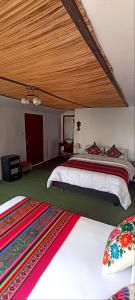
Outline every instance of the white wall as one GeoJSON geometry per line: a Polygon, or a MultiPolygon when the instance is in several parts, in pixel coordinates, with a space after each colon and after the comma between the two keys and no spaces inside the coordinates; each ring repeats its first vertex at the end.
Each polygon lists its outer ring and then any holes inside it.
{"type": "Polygon", "coordinates": [[[75,118],[74,139],[74,143],[79,142],[81,143],[82,150],[88,144],[95,142],[100,145],[106,146],[110,146],[115,143],[117,147],[123,148],[128,150],[128,157],[131,161],[135,159],[135,107],[129,107],[127,108],[107,108],[85,109],[75,109],[75,118]],[[80,131],[77,131],[76,122],[81,120],[81,127],[80,131]]]}
{"type": "MultiPolygon", "coordinates": [[[[47,112],[45,109],[31,105],[29,107],[18,104],[14,104],[10,99],[10,104],[2,100],[0,103],[0,157],[4,155],[12,154],[16,154],[20,155],[21,159],[24,160],[26,159],[26,151],[25,134],[25,130],[24,113],[31,113],[43,115],[43,123],[44,128],[43,132],[44,136],[43,142],[44,150],[44,161],[46,161],[57,156],[59,150],[58,143],[60,139],[60,113],[54,113],[49,110],[47,112]]],[[[0,167],[0,180],[1,178],[1,165],[0,167]]]]}

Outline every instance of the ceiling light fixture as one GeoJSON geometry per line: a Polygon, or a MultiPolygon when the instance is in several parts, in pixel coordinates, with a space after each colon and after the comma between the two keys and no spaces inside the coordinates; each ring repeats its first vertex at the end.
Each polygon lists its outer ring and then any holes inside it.
{"type": "Polygon", "coordinates": [[[34,105],[40,105],[41,103],[41,99],[36,96],[35,93],[36,88],[32,86],[27,86],[26,88],[27,92],[26,96],[22,97],[21,100],[21,104],[26,104],[26,105],[31,103],[31,100],[34,105]]]}
{"type": "Polygon", "coordinates": [[[37,98],[39,97],[34,97],[32,101],[34,105],[40,105],[41,103],[41,99],[37,98]]]}
{"type": "Polygon", "coordinates": [[[22,98],[21,99],[21,104],[27,104],[25,105],[29,104],[29,99],[28,99],[24,97],[22,98]]]}

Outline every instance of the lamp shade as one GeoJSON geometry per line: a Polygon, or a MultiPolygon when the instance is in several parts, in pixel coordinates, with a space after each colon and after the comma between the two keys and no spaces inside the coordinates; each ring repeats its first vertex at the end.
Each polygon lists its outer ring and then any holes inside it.
{"type": "Polygon", "coordinates": [[[32,101],[34,105],[40,105],[41,103],[41,99],[37,98],[39,97],[34,97],[32,101]]]}
{"type": "Polygon", "coordinates": [[[77,155],[79,149],[81,148],[81,144],[79,143],[75,143],[74,148],[74,149],[77,155]]]}
{"type": "Polygon", "coordinates": [[[77,150],[81,148],[81,144],[80,143],[76,143],[74,146],[75,149],[77,150]]]}
{"type": "Polygon", "coordinates": [[[23,97],[22,99],[21,97],[21,104],[29,104],[29,100],[27,98],[23,97]]]}

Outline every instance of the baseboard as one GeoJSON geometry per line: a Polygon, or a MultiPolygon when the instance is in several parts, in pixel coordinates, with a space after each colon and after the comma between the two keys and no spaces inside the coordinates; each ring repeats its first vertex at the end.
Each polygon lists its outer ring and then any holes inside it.
{"type": "Polygon", "coordinates": [[[33,167],[43,164],[45,161],[38,163],[31,166],[33,167]]]}
{"type": "Polygon", "coordinates": [[[59,156],[57,156],[55,157],[45,161],[43,161],[39,163],[32,165],[32,167],[34,167],[42,164],[56,159],[57,158],[59,158],[59,156]]]}

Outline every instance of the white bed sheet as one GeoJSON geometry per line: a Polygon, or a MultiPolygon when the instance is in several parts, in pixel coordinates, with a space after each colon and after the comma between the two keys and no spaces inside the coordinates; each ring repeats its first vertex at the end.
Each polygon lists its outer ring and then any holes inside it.
{"type": "MultiPolygon", "coordinates": [[[[52,172],[48,179],[47,184],[47,188],[49,188],[52,182],[55,181],[62,182],[82,187],[87,188],[94,189],[100,191],[108,192],[114,194],[118,197],[123,208],[126,209],[131,205],[131,200],[127,185],[125,181],[121,178],[117,176],[109,174],[95,172],[91,171],[83,170],[67,167],[61,166],[57,166],[52,172]]],[[[131,163],[125,160],[113,158],[104,157],[104,156],[91,155],[87,153],[85,153],[76,156],[70,159],[75,159],[79,160],[88,161],[113,165],[119,166],[125,168],[128,172],[129,176],[129,180],[131,180],[135,173],[135,169],[131,164],[131,163]]]]}
{"type": "MultiPolygon", "coordinates": [[[[81,216],[80,218],[67,238],[43,274],[30,294],[28,298],[32,300],[45,299],[89,299],[96,300],[107,299],[120,288],[131,283],[132,268],[131,267],[121,272],[110,275],[102,276],[102,259],[106,240],[109,234],[114,227],[109,225],[92,220],[81,216]]],[[[20,201],[23,197],[18,196],[9,201],[9,207],[20,201]]],[[[8,208],[8,202],[1,206],[1,213],[8,208]]]]}

